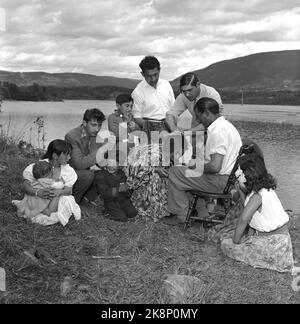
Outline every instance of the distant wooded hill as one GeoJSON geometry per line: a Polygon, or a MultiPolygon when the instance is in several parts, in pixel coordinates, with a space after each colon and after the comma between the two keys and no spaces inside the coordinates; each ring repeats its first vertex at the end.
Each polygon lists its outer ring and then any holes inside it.
{"type": "MultiPolygon", "coordinates": [[[[201,82],[214,87],[220,92],[224,103],[241,103],[241,90],[244,94],[244,103],[263,104],[277,104],[300,105],[300,50],[287,51],[260,53],[234,59],[219,62],[211,65],[204,69],[193,71],[198,75],[201,82]]],[[[0,71],[0,94],[4,99],[21,100],[52,100],[75,99],[114,99],[116,95],[122,92],[130,93],[140,80],[75,73],[64,73],[26,72],[22,73],[16,72],[0,71]]],[[[179,84],[180,76],[171,82],[176,96],[179,92],[179,84]]]]}
{"type": "Polygon", "coordinates": [[[133,89],[138,84],[139,80],[130,79],[124,78],[120,78],[108,76],[99,76],[87,74],[75,73],[56,73],[34,72],[16,72],[0,71],[0,81],[6,81],[10,83],[16,84],[18,86],[30,86],[35,83],[44,86],[50,86],[62,88],[83,87],[87,86],[90,87],[105,86],[109,86],[133,89]]]}
{"type": "MultiPolygon", "coordinates": [[[[286,90],[295,91],[300,90],[300,50],[293,50],[289,51],[271,52],[260,53],[238,58],[219,62],[211,65],[203,69],[194,71],[203,83],[220,89],[227,90],[271,91],[286,90]]],[[[171,82],[174,89],[178,91],[180,77],[171,82]]]]}
{"type": "Polygon", "coordinates": [[[7,82],[0,82],[0,94],[3,99],[12,100],[35,101],[61,101],[65,99],[71,99],[75,100],[79,99],[83,100],[87,100],[91,99],[96,100],[114,100],[118,94],[122,93],[126,93],[130,94],[132,91],[132,89],[125,88],[112,86],[103,86],[91,87],[87,86],[73,87],[66,87],[42,86],[36,83],[30,86],[18,86],[15,84],[7,82]]]}

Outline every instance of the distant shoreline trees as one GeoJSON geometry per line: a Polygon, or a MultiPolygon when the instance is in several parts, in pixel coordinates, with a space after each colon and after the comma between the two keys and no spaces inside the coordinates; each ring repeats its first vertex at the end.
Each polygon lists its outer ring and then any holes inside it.
{"type": "MultiPolygon", "coordinates": [[[[13,83],[0,81],[0,96],[5,100],[38,101],[61,101],[65,99],[68,100],[114,100],[119,93],[131,93],[133,89],[111,86],[103,86],[91,87],[87,86],[62,88],[63,87],[48,86],[44,86],[34,83],[30,86],[18,86],[13,83]]],[[[280,90],[281,91],[245,90],[243,92],[243,104],[276,105],[300,105],[300,91],[280,90]]],[[[222,99],[225,104],[241,104],[241,92],[219,89],[222,99]]]]}
{"type": "Polygon", "coordinates": [[[243,100],[241,96],[242,96],[240,91],[230,91],[226,90],[226,91],[219,90],[223,103],[240,104],[243,102],[243,104],[249,104],[272,105],[300,105],[300,91],[281,90],[275,91],[262,91],[264,90],[257,91],[251,90],[247,91],[243,91],[243,100]]]}

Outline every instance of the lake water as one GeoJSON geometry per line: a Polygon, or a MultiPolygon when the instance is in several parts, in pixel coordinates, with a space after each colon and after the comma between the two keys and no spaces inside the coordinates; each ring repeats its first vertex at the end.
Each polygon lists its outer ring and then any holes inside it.
{"type": "MultiPolygon", "coordinates": [[[[232,105],[225,104],[224,115],[235,124],[242,136],[254,140],[263,150],[267,166],[270,171],[278,180],[278,194],[285,208],[300,212],[300,200],[298,196],[300,192],[300,106],[294,106],[232,105]]],[[[56,138],[64,138],[65,133],[69,130],[79,125],[81,122],[84,111],[89,108],[97,108],[102,110],[106,116],[115,110],[115,104],[111,101],[89,100],[67,100],[62,102],[21,102],[5,101],[2,106],[2,111],[0,114],[0,123],[5,131],[14,138],[22,138],[29,143],[30,141],[37,146],[35,139],[37,138],[37,127],[34,122],[38,116],[43,116],[46,141],[46,145],[52,140],[56,138]]],[[[188,123],[190,119],[188,114],[183,114],[181,121],[182,125],[188,123]]],[[[108,128],[104,123],[104,129],[108,128]]]]}

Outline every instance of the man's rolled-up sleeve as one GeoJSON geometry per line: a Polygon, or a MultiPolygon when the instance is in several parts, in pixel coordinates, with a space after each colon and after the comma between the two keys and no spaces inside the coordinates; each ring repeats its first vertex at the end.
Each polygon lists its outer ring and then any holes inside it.
{"type": "Polygon", "coordinates": [[[228,141],[226,134],[224,134],[221,132],[210,135],[209,133],[208,136],[210,136],[209,151],[208,153],[209,155],[218,154],[225,156],[227,152],[229,144],[228,141]]]}

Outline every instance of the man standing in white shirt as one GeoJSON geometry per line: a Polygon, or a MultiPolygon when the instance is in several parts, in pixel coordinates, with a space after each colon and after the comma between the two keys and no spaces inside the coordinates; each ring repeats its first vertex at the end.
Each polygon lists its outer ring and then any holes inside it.
{"type": "Polygon", "coordinates": [[[172,132],[179,130],[177,126],[177,119],[181,114],[187,110],[191,113],[192,117],[192,123],[190,131],[195,131],[204,130],[203,125],[199,123],[196,119],[194,111],[194,107],[196,103],[200,98],[207,97],[216,100],[220,108],[220,112],[224,111],[223,110],[223,106],[221,98],[218,92],[213,88],[209,86],[202,84],[195,73],[189,72],[181,77],[180,82],[180,89],[181,93],[179,94],[173,106],[167,113],[166,118],[166,122],[169,128],[172,132]]]}
{"type": "MultiPolygon", "coordinates": [[[[192,190],[196,190],[215,193],[223,192],[238,155],[242,142],[239,133],[235,127],[220,114],[219,104],[213,99],[204,97],[197,102],[194,109],[196,120],[202,124],[207,130],[207,140],[205,148],[204,165],[204,170],[202,176],[188,177],[186,174],[187,167],[172,167],[169,173],[168,196],[168,202],[167,209],[172,215],[163,219],[166,224],[175,225],[184,222],[187,214],[189,203],[189,197],[187,191],[192,190]]],[[[204,200],[199,198],[197,207],[198,213],[201,213],[201,217],[206,217],[208,214],[204,200]]],[[[201,145],[201,143],[196,144],[201,145]]]]}
{"type": "Polygon", "coordinates": [[[159,131],[166,130],[165,117],[168,110],[173,106],[175,99],[173,90],[169,82],[160,78],[160,64],[156,57],[150,56],[146,56],[140,63],[141,73],[144,78],[136,87],[132,93],[132,97],[134,101],[133,111],[133,115],[137,124],[146,132],[150,132],[153,130],[159,131]]]}

